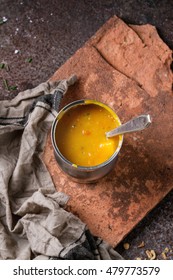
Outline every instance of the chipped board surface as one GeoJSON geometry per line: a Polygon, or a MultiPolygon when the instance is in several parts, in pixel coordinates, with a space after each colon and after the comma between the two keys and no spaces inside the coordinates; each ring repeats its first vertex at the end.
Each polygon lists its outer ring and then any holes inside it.
{"type": "Polygon", "coordinates": [[[116,166],[112,172],[95,184],[79,184],[71,181],[59,168],[55,160],[49,134],[44,153],[44,161],[49,170],[58,191],[63,191],[69,195],[68,209],[81,218],[88,226],[92,233],[103,238],[115,247],[133,228],[173,187],[173,121],[172,114],[173,110],[172,79],[172,73],[170,69],[171,59],[171,51],[159,37],[155,28],[149,25],[139,26],[129,26],[117,17],[113,17],[80,49],[62,66],[56,72],[51,79],[55,80],[65,78],[74,73],[80,78],[77,84],[70,88],[61,105],[62,107],[72,101],[85,98],[95,99],[104,102],[113,108],[119,116],[123,123],[135,116],[145,113],[150,114],[152,118],[152,125],[146,130],[124,136],[124,142],[116,166]],[[156,52],[157,43],[159,47],[156,52]]]}

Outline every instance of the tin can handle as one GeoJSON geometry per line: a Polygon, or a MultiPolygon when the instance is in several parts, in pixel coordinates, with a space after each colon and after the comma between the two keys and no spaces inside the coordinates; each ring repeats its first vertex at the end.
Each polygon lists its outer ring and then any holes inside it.
{"type": "Polygon", "coordinates": [[[68,87],[74,84],[77,80],[78,79],[76,75],[74,74],[67,79],[60,81],[58,85],[54,91],[53,95],[52,96],[53,100],[52,105],[53,109],[57,111],[57,112],[59,111],[60,103],[63,97],[66,93],[68,89],[68,87]]]}

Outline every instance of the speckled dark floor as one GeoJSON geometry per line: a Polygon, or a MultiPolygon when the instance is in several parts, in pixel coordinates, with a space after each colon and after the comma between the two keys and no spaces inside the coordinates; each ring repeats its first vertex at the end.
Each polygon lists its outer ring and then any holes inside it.
{"type": "MultiPolygon", "coordinates": [[[[46,80],[89,38],[114,14],[118,16],[128,23],[139,24],[144,24],[149,23],[155,25],[162,39],[173,49],[173,0],[113,0],[100,0],[96,1],[92,0],[85,1],[65,0],[18,0],[14,1],[10,0],[0,0],[0,100],[7,99],[12,99],[19,91],[31,88],[46,80]],[[4,17],[8,20],[3,25],[1,19],[4,17]]],[[[116,249],[122,254],[125,259],[147,258],[146,250],[154,250],[158,259],[173,259],[173,197],[173,191],[134,229],[116,249]],[[123,246],[124,243],[130,243],[129,249],[125,250],[123,246]],[[142,241],[144,242],[144,247],[138,248],[142,241]]]]}

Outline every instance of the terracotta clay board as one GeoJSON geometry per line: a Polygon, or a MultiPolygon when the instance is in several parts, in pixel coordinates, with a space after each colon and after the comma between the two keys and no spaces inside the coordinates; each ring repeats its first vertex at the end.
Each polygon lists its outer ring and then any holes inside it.
{"type": "Polygon", "coordinates": [[[150,210],[158,204],[173,187],[173,110],[172,73],[170,67],[172,60],[172,52],[159,36],[155,28],[150,25],[136,26],[128,25],[115,16],[100,28],[97,33],[63,65],[56,72],[50,80],[54,80],[67,78],[73,74],[77,75],[79,79],[77,83],[71,87],[62,102],[61,107],[75,100],[86,98],[99,100],[111,106],[119,116],[122,122],[126,122],[131,118],[141,114],[150,114],[152,118],[152,124],[147,130],[125,135],[122,148],[114,170],[98,182],[93,184],[81,184],[71,181],[60,169],[55,160],[49,133],[43,157],[58,191],[62,191],[69,195],[68,208],[71,211],[87,224],[92,233],[104,239],[114,246],[118,244],[150,210]]]}

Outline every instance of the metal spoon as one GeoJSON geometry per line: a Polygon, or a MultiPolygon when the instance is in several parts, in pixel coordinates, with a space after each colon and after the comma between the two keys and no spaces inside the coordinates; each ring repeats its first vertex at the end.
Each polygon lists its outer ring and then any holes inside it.
{"type": "Polygon", "coordinates": [[[123,124],[116,128],[110,131],[105,133],[106,135],[106,137],[112,137],[121,134],[123,134],[138,131],[142,130],[146,128],[151,124],[151,120],[150,115],[141,115],[137,117],[132,119],[124,124],[123,124]]]}

